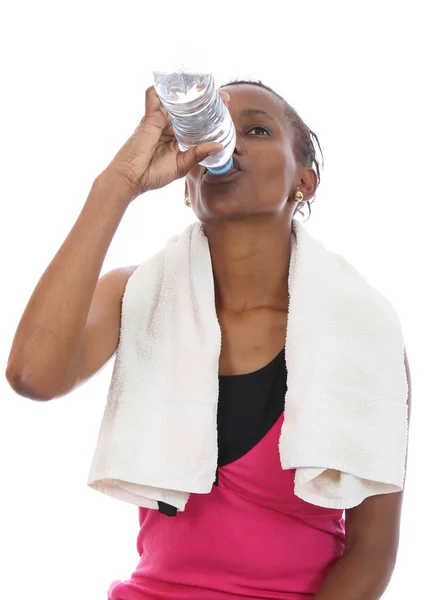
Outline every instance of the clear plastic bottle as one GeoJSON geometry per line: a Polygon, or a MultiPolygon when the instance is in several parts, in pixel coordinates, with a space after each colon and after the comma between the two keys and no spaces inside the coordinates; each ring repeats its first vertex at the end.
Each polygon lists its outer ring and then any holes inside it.
{"type": "Polygon", "coordinates": [[[191,147],[207,142],[217,142],[223,144],[224,150],[209,157],[199,164],[208,168],[210,172],[217,175],[225,173],[233,167],[233,154],[236,143],[236,134],[234,125],[229,112],[218,92],[212,74],[208,72],[202,73],[182,68],[172,72],[160,71],[154,71],[154,82],[157,93],[170,116],[175,134],[181,150],[185,151],[191,147]]]}

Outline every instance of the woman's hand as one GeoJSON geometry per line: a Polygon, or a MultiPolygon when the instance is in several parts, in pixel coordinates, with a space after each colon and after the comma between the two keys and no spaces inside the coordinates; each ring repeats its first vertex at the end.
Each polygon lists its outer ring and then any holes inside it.
{"type": "MultiPolygon", "coordinates": [[[[168,113],[162,105],[153,85],[146,92],[146,98],[145,115],[132,135],[122,147],[108,166],[106,171],[118,174],[123,181],[123,185],[128,186],[131,191],[133,199],[145,192],[163,187],[175,180],[185,176],[189,170],[209,156],[223,150],[223,145],[216,143],[205,143],[182,152],[179,148],[168,113]]],[[[228,102],[229,98],[228,93],[220,92],[224,102],[228,102]]]]}

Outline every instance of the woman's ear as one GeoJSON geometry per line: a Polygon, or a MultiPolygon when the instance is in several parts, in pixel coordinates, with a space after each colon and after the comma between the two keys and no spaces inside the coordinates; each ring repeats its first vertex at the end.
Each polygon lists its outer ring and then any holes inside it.
{"type": "Polygon", "coordinates": [[[306,169],[303,173],[299,186],[300,189],[304,195],[305,200],[310,200],[315,195],[318,185],[318,177],[316,171],[313,169],[306,169]]]}

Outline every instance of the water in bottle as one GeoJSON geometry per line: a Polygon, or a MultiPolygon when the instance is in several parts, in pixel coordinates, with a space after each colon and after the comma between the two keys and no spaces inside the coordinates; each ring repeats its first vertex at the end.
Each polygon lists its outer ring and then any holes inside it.
{"type": "Polygon", "coordinates": [[[176,138],[182,151],[206,142],[217,142],[223,144],[224,149],[218,153],[208,157],[199,164],[208,168],[211,173],[217,175],[225,173],[233,167],[233,160],[232,156],[236,145],[236,134],[234,125],[229,112],[218,92],[212,74],[186,70],[182,68],[172,72],[154,71],[154,78],[155,88],[162,103],[170,115],[176,138]]]}

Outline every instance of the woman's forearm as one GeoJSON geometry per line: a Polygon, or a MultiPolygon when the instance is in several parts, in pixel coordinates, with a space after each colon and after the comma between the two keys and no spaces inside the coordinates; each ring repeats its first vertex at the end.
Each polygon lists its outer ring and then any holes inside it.
{"type": "Polygon", "coordinates": [[[348,550],[327,574],[322,583],[317,593],[313,596],[313,600],[377,600],[381,599],[390,581],[395,566],[393,562],[361,547],[348,550]]]}

